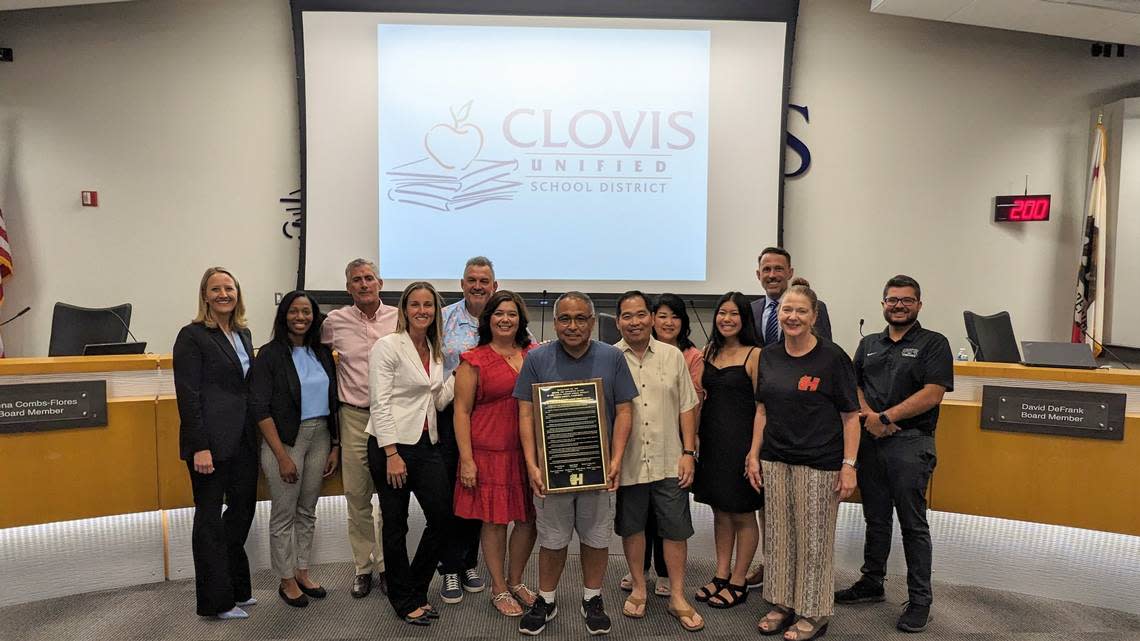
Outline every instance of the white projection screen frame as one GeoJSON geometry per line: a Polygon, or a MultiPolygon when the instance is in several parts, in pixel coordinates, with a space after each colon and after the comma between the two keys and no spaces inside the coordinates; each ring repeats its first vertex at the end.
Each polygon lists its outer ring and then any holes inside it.
{"type": "Polygon", "coordinates": [[[753,288],[758,249],[781,242],[786,95],[798,1],[762,3],[692,2],[648,9],[636,1],[570,2],[292,1],[302,138],[302,233],[298,285],[328,302],[345,302],[343,265],[356,256],[379,261],[387,299],[413,280],[429,280],[442,292],[456,292],[464,260],[482,254],[494,260],[500,286],[526,294],[580,290],[606,297],[635,287],[650,292],[672,291],[703,302],[728,290],[753,288]],[[509,82],[491,73],[484,84],[471,78],[499,66],[511,69],[509,82]],[[575,83],[552,81],[571,74],[575,83]],[[587,47],[591,55],[568,56],[587,47]]]}

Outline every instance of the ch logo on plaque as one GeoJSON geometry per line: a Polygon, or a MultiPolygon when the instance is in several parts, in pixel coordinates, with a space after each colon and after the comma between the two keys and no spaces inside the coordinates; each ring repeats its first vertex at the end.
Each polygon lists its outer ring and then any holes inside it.
{"type": "Polygon", "coordinates": [[[552,494],[603,489],[607,488],[609,445],[607,415],[605,411],[602,379],[597,378],[587,380],[532,384],[533,404],[537,408],[536,437],[540,467],[547,492],[552,494]]]}

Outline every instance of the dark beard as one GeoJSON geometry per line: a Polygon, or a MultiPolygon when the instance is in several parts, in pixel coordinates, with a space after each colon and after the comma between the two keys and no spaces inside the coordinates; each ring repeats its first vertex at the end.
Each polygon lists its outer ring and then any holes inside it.
{"type": "Polygon", "coordinates": [[[884,318],[889,325],[896,328],[904,328],[914,324],[917,319],[917,314],[908,313],[907,319],[899,321],[892,320],[890,313],[884,310],[884,318]]]}

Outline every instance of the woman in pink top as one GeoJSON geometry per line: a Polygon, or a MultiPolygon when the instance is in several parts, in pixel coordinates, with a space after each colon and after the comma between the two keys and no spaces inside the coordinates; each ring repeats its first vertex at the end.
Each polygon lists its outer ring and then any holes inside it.
{"type": "Polygon", "coordinates": [[[696,347],[690,337],[691,330],[690,323],[683,300],[677,295],[666,293],[660,295],[653,306],[654,321],[653,336],[663,342],[674,346],[682,351],[699,398],[704,400],[704,391],[701,385],[704,363],[702,351],[696,347]]]}

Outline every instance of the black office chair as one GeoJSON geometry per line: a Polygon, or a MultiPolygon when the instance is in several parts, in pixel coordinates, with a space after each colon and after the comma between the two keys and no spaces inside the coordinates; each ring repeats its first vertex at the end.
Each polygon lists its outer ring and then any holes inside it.
{"type": "Polygon", "coordinates": [[[85,308],[58,302],[54,307],[48,356],[67,356],[82,355],[86,345],[101,343],[120,343],[126,340],[133,306],[129,303],[107,308],[85,308]]]}
{"type": "Polygon", "coordinates": [[[970,311],[964,311],[964,318],[967,336],[973,350],[975,361],[988,362],[1021,363],[1021,357],[1017,342],[1015,338],[1009,313],[1004,311],[988,316],[976,314],[970,311]]]}
{"type": "Polygon", "coordinates": [[[621,335],[617,327],[616,317],[607,313],[598,313],[597,332],[599,341],[612,345],[621,340],[621,335]]]}

